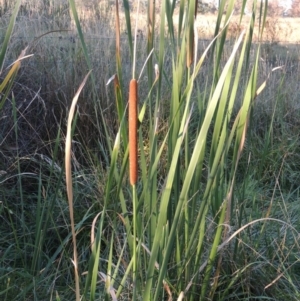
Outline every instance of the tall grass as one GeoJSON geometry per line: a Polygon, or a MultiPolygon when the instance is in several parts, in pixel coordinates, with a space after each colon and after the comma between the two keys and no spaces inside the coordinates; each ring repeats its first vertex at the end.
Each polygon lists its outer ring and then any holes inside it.
{"type": "MultiPolygon", "coordinates": [[[[43,136],[34,123],[22,106],[20,100],[14,96],[19,78],[2,79],[14,93],[2,92],[6,99],[3,119],[11,135],[1,132],[1,144],[8,146],[2,153],[1,174],[1,245],[0,296],[5,300],[131,300],[238,300],[268,299],[299,300],[299,224],[297,220],[299,189],[298,138],[296,113],[289,115],[290,107],[297,108],[296,96],[284,94],[288,74],[275,84],[272,78],[280,71],[261,62],[261,44],[267,13],[265,4],[254,1],[250,21],[241,13],[239,30],[234,37],[230,31],[236,0],[221,1],[213,37],[203,48],[200,43],[201,35],[196,20],[204,17],[196,12],[197,1],[148,1],[146,15],[141,12],[142,3],[115,1],[115,45],[91,44],[99,47],[98,52],[93,52],[86,33],[96,29],[83,18],[85,14],[90,17],[85,8],[70,0],[70,7],[50,5],[47,11],[54,18],[64,15],[73,19],[78,35],[65,23],[58,28],[47,27],[46,31],[61,30],[62,35],[71,30],[73,42],[63,44],[59,61],[52,57],[55,67],[41,69],[54,88],[48,88],[50,103],[44,104],[47,126],[43,136]],[[36,147],[26,149],[23,136],[24,125],[35,129],[36,147]],[[147,16],[146,40],[138,36],[138,20],[147,16]],[[89,72],[92,77],[75,93],[84,75],[89,72]],[[58,82],[63,83],[70,90],[56,89],[58,82]],[[18,148],[16,152],[9,145],[11,137],[18,148]],[[274,84],[275,96],[266,89],[274,84]],[[107,66],[114,56],[115,67],[107,66]],[[66,63],[69,59],[73,62],[71,67],[66,63]],[[6,118],[10,112],[12,122],[6,118]],[[287,96],[294,100],[288,103],[287,96]],[[276,100],[267,102],[270,97],[276,100]]],[[[43,40],[44,36],[28,46],[43,67],[41,53],[51,54],[43,40]]],[[[113,24],[107,17],[107,10],[95,4],[99,18],[113,24]]]]}

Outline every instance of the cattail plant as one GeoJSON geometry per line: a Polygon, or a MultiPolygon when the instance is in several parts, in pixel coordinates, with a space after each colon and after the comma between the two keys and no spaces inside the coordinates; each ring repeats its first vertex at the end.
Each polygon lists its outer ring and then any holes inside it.
{"type": "Polygon", "coordinates": [[[137,236],[137,202],[136,185],[138,177],[138,152],[137,137],[138,115],[137,111],[138,89],[138,84],[136,79],[132,79],[130,82],[129,93],[129,161],[130,183],[132,187],[132,194],[133,216],[133,239],[134,237],[133,246],[133,300],[135,300],[137,292],[137,265],[138,261],[137,256],[137,246],[136,242],[137,236]]]}

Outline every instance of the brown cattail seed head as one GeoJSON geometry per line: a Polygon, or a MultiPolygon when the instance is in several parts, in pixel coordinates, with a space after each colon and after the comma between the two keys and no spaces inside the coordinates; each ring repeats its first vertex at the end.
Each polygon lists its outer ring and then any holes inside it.
{"type": "Polygon", "coordinates": [[[137,138],[138,116],[138,111],[137,107],[138,99],[138,85],[136,80],[132,79],[130,82],[129,93],[129,160],[130,182],[131,185],[135,185],[137,181],[138,167],[138,161],[137,138]]]}

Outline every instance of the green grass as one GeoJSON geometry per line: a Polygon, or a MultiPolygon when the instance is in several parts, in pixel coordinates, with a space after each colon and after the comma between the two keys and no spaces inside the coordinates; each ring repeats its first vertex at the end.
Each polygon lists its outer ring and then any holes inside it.
{"type": "Polygon", "coordinates": [[[153,10],[144,3],[140,3],[141,15],[137,18],[147,18],[152,27],[136,28],[137,4],[127,9],[126,0],[119,4],[119,31],[115,24],[115,6],[105,1],[92,3],[90,8],[72,1],[32,1],[16,9],[11,19],[12,8],[6,1],[2,3],[2,22],[0,62],[4,67],[0,77],[1,106],[0,153],[0,300],[171,300],[183,295],[185,300],[300,300],[299,226],[299,100],[297,47],[288,53],[280,46],[271,48],[253,41],[251,28],[260,21],[262,35],[265,9],[257,2],[252,20],[244,25],[245,34],[233,36],[224,24],[231,22],[231,13],[236,1],[228,1],[225,14],[222,2],[215,30],[215,39],[194,43],[194,1],[180,1],[175,7],[168,1],[156,2],[153,10]],[[138,78],[139,112],[138,149],[139,153],[139,175],[137,185],[130,186],[127,108],[129,80],[138,78]],[[27,46],[26,54],[34,54],[9,67],[27,46]],[[74,116],[67,121],[73,99],[74,116]],[[91,69],[92,71],[84,86],[80,84],[91,69]],[[78,279],[74,270],[74,261],[78,262],[78,279]],[[174,25],[172,17],[179,18],[178,27],[174,25]],[[65,148],[66,140],[70,142],[70,152],[65,148]],[[159,70],[159,78],[154,72],[155,63],[159,70]],[[272,71],[278,64],[286,67],[272,71]],[[135,32],[139,29],[135,47],[135,32]]]}

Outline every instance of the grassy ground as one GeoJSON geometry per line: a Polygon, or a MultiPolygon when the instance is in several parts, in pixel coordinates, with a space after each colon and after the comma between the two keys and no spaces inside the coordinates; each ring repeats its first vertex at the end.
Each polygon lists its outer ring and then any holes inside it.
{"type": "MultiPolygon", "coordinates": [[[[126,152],[126,133],[122,132],[122,123],[118,91],[113,83],[107,84],[112,75],[117,74],[116,61],[117,56],[114,5],[106,1],[86,7],[76,3],[90,62],[88,62],[67,1],[29,1],[21,6],[9,46],[1,76],[2,81],[8,71],[7,67],[16,60],[23,49],[28,46],[27,53],[34,55],[24,60],[12,90],[0,113],[0,234],[0,300],[74,300],[73,244],[65,177],[65,143],[67,132],[67,118],[73,98],[84,77],[92,66],[94,79],[88,80],[79,97],[72,141],[72,174],[74,194],[73,202],[80,276],[80,286],[87,300],[116,300],[143,299],[148,261],[153,262],[147,248],[154,254],[157,225],[147,206],[147,194],[162,203],[166,199],[167,183],[176,149],[171,142],[165,142],[176,126],[174,109],[169,103],[174,100],[174,69],[172,37],[166,35],[165,46],[160,73],[163,79],[154,94],[159,96],[159,102],[148,96],[151,74],[144,69],[139,81],[140,109],[144,103],[150,108],[145,114],[140,130],[139,159],[143,164],[136,190],[140,202],[138,206],[131,202],[135,194],[128,182],[126,152]],[[92,268],[96,266],[96,290],[87,290],[85,284],[92,268]],[[146,171],[156,165],[155,154],[161,158],[156,170],[151,169],[152,183],[146,171]],[[94,239],[99,242],[98,256],[90,245],[94,239]],[[96,265],[90,258],[100,258],[96,265]],[[145,190],[147,180],[152,186],[145,190]],[[136,264],[134,273],[131,267],[136,264]]],[[[300,106],[299,67],[300,50],[295,37],[299,36],[299,19],[277,19],[267,18],[257,76],[258,86],[268,78],[266,87],[253,102],[245,144],[235,175],[235,183],[232,195],[231,221],[223,232],[233,240],[219,239],[216,244],[222,246],[212,266],[204,261],[211,256],[219,228],[223,225],[221,216],[222,206],[214,207],[213,199],[225,200],[230,187],[235,155],[234,140],[228,147],[228,157],[221,159],[223,171],[217,176],[225,180],[210,185],[218,187],[210,194],[211,204],[203,214],[203,228],[196,232],[203,247],[189,246],[189,238],[193,237],[180,216],[174,248],[177,252],[168,264],[160,300],[174,300],[188,285],[194,283],[185,300],[300,300],[299,196],[300,168],[300,106]],[[209,283],[204,298],[202,292],[203,283],[209,283]],[[185,255],[185,250],[190,248],[189,256],[185,255]],[[277,65],[283,67],[272,72],[277,65]]],[[[189,130],[176,166],[178,176],[172,189],[169,212],[175,212],[177,199],[177,187],[183,187],[197,139],[211,95],[211,86],[215,79],[212,60],[206,57],[190,93],[192,111],[186,117],[189,130]]],[[[196,212],[200,212],[214,162],[209,150],[213,151],[215,130],[218,126],[216,118],[207,135],[207,145],[198,182],[192,183],[186,204],[185,219],[197,223],[196,212]]],[[[132,60],[124,12],[121,7],[120,43],[122,66],[119,75],[125,109],[132,69],[132,60]]],[[[198,16],[199,45],[197,50],[198,60],[207,47],[213,33],[216,16],[198,16]]],[[[136,69],[139,74],[148,56],[146,23],[144,15],[139,17],[136,57],[136,69]]],[[[234,15],[220,62],[222,71],[230,57],[238,34],[243,26],[237,25],[238,17],[234,15]]],[[[155,263],[163,266],[174,217],[170,217],[164,225],[155,263]]],[[[244,67],[239,79],[234,115],[238,112],[251,71],[244,67]]],[[[1,44],[13,9],[6,1],[1,2],[1,44]]],[[[153,65],[160,62],[161,35],[156,35],[154,43],[153,65]]],[[[248,56],[250,65],[255,64],[256,34],[248,56]]],[[[155,30],[159,31],[162,20],[157,16],[155,30]]],[[[183,100],[190,95],[178,90],[183,100]]],[[[185,73],[183,82],[187,83],[189,75],[185,73]]],[[[232,68],[238,71],[238,60],[232,68]]],[[[182,121],[185,115],[179,110],[182,121]]],[[[232,117],[227,126],[234,123],[232,117]]],[[[151,289],[155,292],[156,281],[151,289]]]]}

